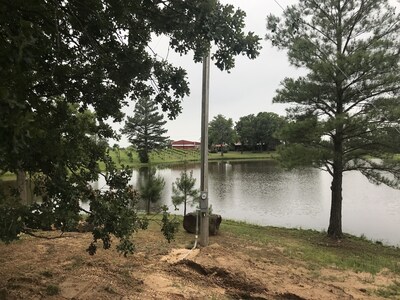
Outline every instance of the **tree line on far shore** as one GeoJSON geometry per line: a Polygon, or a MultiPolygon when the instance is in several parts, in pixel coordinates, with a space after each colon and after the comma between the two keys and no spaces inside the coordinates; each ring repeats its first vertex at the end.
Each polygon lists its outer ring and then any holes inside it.
{"type": "MultiPolygon", "coordinates": [[[[210,151],[215,152],[221,151],[221,155],[229,149],[244,151],[267,151],[274,150],[281,143],[277,134],[279,129],[282,129],[286,122],[284,118],[272,112],[261,112],[256,115],[252,114],[241,117],[238,122],[234,125],[233,120],[220,114],[214,117],[209,123],[208,131],[209,129],[208,147],[210,151]]],[[[149,163],[149,153],[168,147],[170,143],[169,137],[166,134],[167,131],[163,127],[166,123],[158,109],[157,103],[153,101],[148,97],[139,99],[134,108],[133,116],[127,118],[125,125],[121,132],[127,135],[129,141],[137,152],[141,163],[149,163]]]]}

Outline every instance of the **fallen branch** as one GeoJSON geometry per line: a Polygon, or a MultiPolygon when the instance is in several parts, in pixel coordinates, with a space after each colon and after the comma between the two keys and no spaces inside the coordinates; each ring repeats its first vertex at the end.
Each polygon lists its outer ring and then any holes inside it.
{"type": "Polygon", "coordinates": [[[28,235],[33,237],[38,238],[49,240],[60,239],[58,238],[63,238],[66,236],[63,236],[64,232],[61,232],[60,235],[52,237],[41,235],[36,234],[32,231],[34,231],[34,229],[29,228],[25,228],[21,230],[21,232],[28,235]]]}

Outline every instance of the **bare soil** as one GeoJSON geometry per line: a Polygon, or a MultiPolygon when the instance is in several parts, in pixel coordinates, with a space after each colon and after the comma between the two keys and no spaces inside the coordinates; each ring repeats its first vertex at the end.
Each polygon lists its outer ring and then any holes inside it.
{"type": "MultiPolygon", "coordinates": [[[[210,246],[193,250],[186,249],[195,237],[182,231],[171,245],[163,240],[158,227],[153,226],[148,230],[135,234],[136,252],[126,258],[115,251],[99,249],[97,255],[89,256],[85,251],[91,240],[90,233],[66,233],[60,238],[49,240],[23,236],[20,241],[8,245],[0,244],[0,299],[179,299],[295,299],[382,299],[373,291],[387,287],[394,282],[400,280],[399,276],[384,270],[376,275],[358,273],[330,268],[314,270],[301,261],[294,260],[284,254],[283,249],[269,245],[259,245],[223,232],[210,238],[210,246]]],[[[41,233],[49,237],[60,233],[54,232],[41,233]]]]}

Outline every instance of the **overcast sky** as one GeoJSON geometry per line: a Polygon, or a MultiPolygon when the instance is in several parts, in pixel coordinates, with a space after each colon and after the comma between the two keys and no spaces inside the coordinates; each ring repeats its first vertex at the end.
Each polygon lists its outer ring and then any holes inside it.
{"type": "MultiPolygon", "coordinates": [[[[237,57],[235,68],[228,73],[220,71],[211,62],[210,79],[209,116],[210,122],[214,116],[221,114],[228,118],[232,118],[235,123],[240,117],[250,114],[267,111],[285,115],[284,105],[278,104],[272,104],[272,99],[281,80],[288,76],[295,76],[299,73],[294,68],[290,67],[285,53],[272,48],[269,42],[265,41],[264,37],[266,33],[266,18],[269,13],[282,15],[282,8],[273,0],[220,0],[225,4],[233,4],[236,8],[240,8],[246,12],[245,25],[245,32],[252,31],[262,38],[261,43],[262,49],[258,58],[251,60],[244,56],[237,57]]],[[[187,72],[188,80],[190,84],[190,95],[183,100],[182,107],[182,113],[174,120],[169,120],[165,126],[168,131],[167,135],[173,140],[183,139],[196,141],[200,141],[201,133],[201,111],[202,63],[193,63],[193,57],[190,53],[186,56],[180,56],[172,51],[168,51],[168,39],[164,37],[156,37],[152,43],[151,47],[160,57],[168,59],[174,65],[183,67],[187,72]]],[[[283,7],[297,2],[296,0],[276,0],[283,7]]],[[[117,143],[126,148],[129,144],[125,136],[117,143]]],[[[133,105],[122,110],[128,115],[132,115],[133,105]]],[[[114,125],[116,129],[123,125],[114,125]]],[[[115,142],[110,140],[111,145],[115,142]]]]}
{"type": "MultiPolygon", "coordinates": [[[[232,118],[235,123],[243,116],[260,112],[274,112],[285,116],[285,106],[281,104],[273,104],[272,99],[281,81],[286,77],[298,77],[302,71],[290,66],[285,52],[272,48],[270,42],[264,39],[266,32],[266,17],[271,13],[275,15],[281,15],[283,11],[281,7],[285,8],[289,5],[295,4],[298,0],[220,0],[226,4],[232,4],[246,12],[245,22],[246,26],[245,31],[253,31],[262,38],[261,43],[262,49],[258,58],[251,60],[244,56],[237,57],[236,66],[230,73],[220,71],[211,62],[210,80],[209,121],[215,116],[221,114],[228,118],[232,118]]],[[[168,120],[166,127],[171,140],[187,139],[186,140],[200,141],[201,133],[201,107],[202,63],[193,64],[192,55],[180,56],[169,50],[168,54],[168,40],[164,37],[156,37],[152,43],[152,48],[160,57],[167,58],[170,62],[187,70],[191,93],[182,103],[183,110],[176,120],[168,120]]],[[[119,143],[123,147],[128,146],[127,138],[123,137],[119,143]]],[[[133,106],[124,110],[125,114],[132,115],[133,106]]],[[[398,0],[390,0],[394,4],[398,0]]]]}

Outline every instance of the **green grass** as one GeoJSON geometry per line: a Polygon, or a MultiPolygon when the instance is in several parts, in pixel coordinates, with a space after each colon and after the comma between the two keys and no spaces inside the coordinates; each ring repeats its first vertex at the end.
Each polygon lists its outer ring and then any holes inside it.
{"type": "Polygon", "coordinates": [[[400,274],[400,249],[395,247],[386,246],[353,236],[347,235],[340,241],[336,241],[327,237],[325,233],[312,230],[290,229],[274,227],[264,227],[226,220],[225,219],[221,225],[221,230],[250,241],[263,245],[272,245],[284,249],[283,252],[286,257],[297,259],[306,263],[310,269],[316,269],[324,267],[332,267],[345,270],[348,269],[358,272],[367,272],[375,275],[385,268],[397,274],[400,274]]]}
{"type": "Polygon", "coordinates": [[[8,172],[6,172],[6,173],[0,176],[0,179],[3,181],[9,181],[14,180],[16,179],[16,175],[12,173],[8,172]]]}
{"type": "Polygon", "coordinates": [[[220,153],[209,153],[209,160],[246,160],[251,159],[256,160],[269,159],[273,159],[277,158],[278,153],[274,152],[243,152],[243,153],[235,151],[230,151],[232,152],[225,153],[222,157],[220,153]]]}
{"type": "MultiPolygon", "coordinates": [[[[153,152],[149,155],[150,160],[149,164],[153,165],[178,163],[187,162],[200,162],[200,151],[196,150],[186,150],[172,149],[168,148],[161,151],[153,152]]],[[[222,160],[247,160],[251,159],[256,160],[269,159],[273,159],[277,157],[276,152],[242,152],[230,151],[221,156],[221,153],[209,153],[209,161],[222,160]]],[[[128,149],[120,149],[118,152],[110,149],[109,154],[118,167],[124,166],[139,167],[147,164],[141,164],[138,157],[137,153],[128,149]],[[131,152],[131,157],[127,154],[131,152]]],[[[104,168],[104,165],[100,166],[104,168]]]]}
{"type": "MultiPolygon", "coordinates": [[[[400,295],[400,282],[396,281],[393,284],[385,288],[381,288],[377,290],[377,294],[382,297],[387,298],[398,296],[400,295]]],[[[394,298],[397,299],[399,298],[394,298]]]]}

